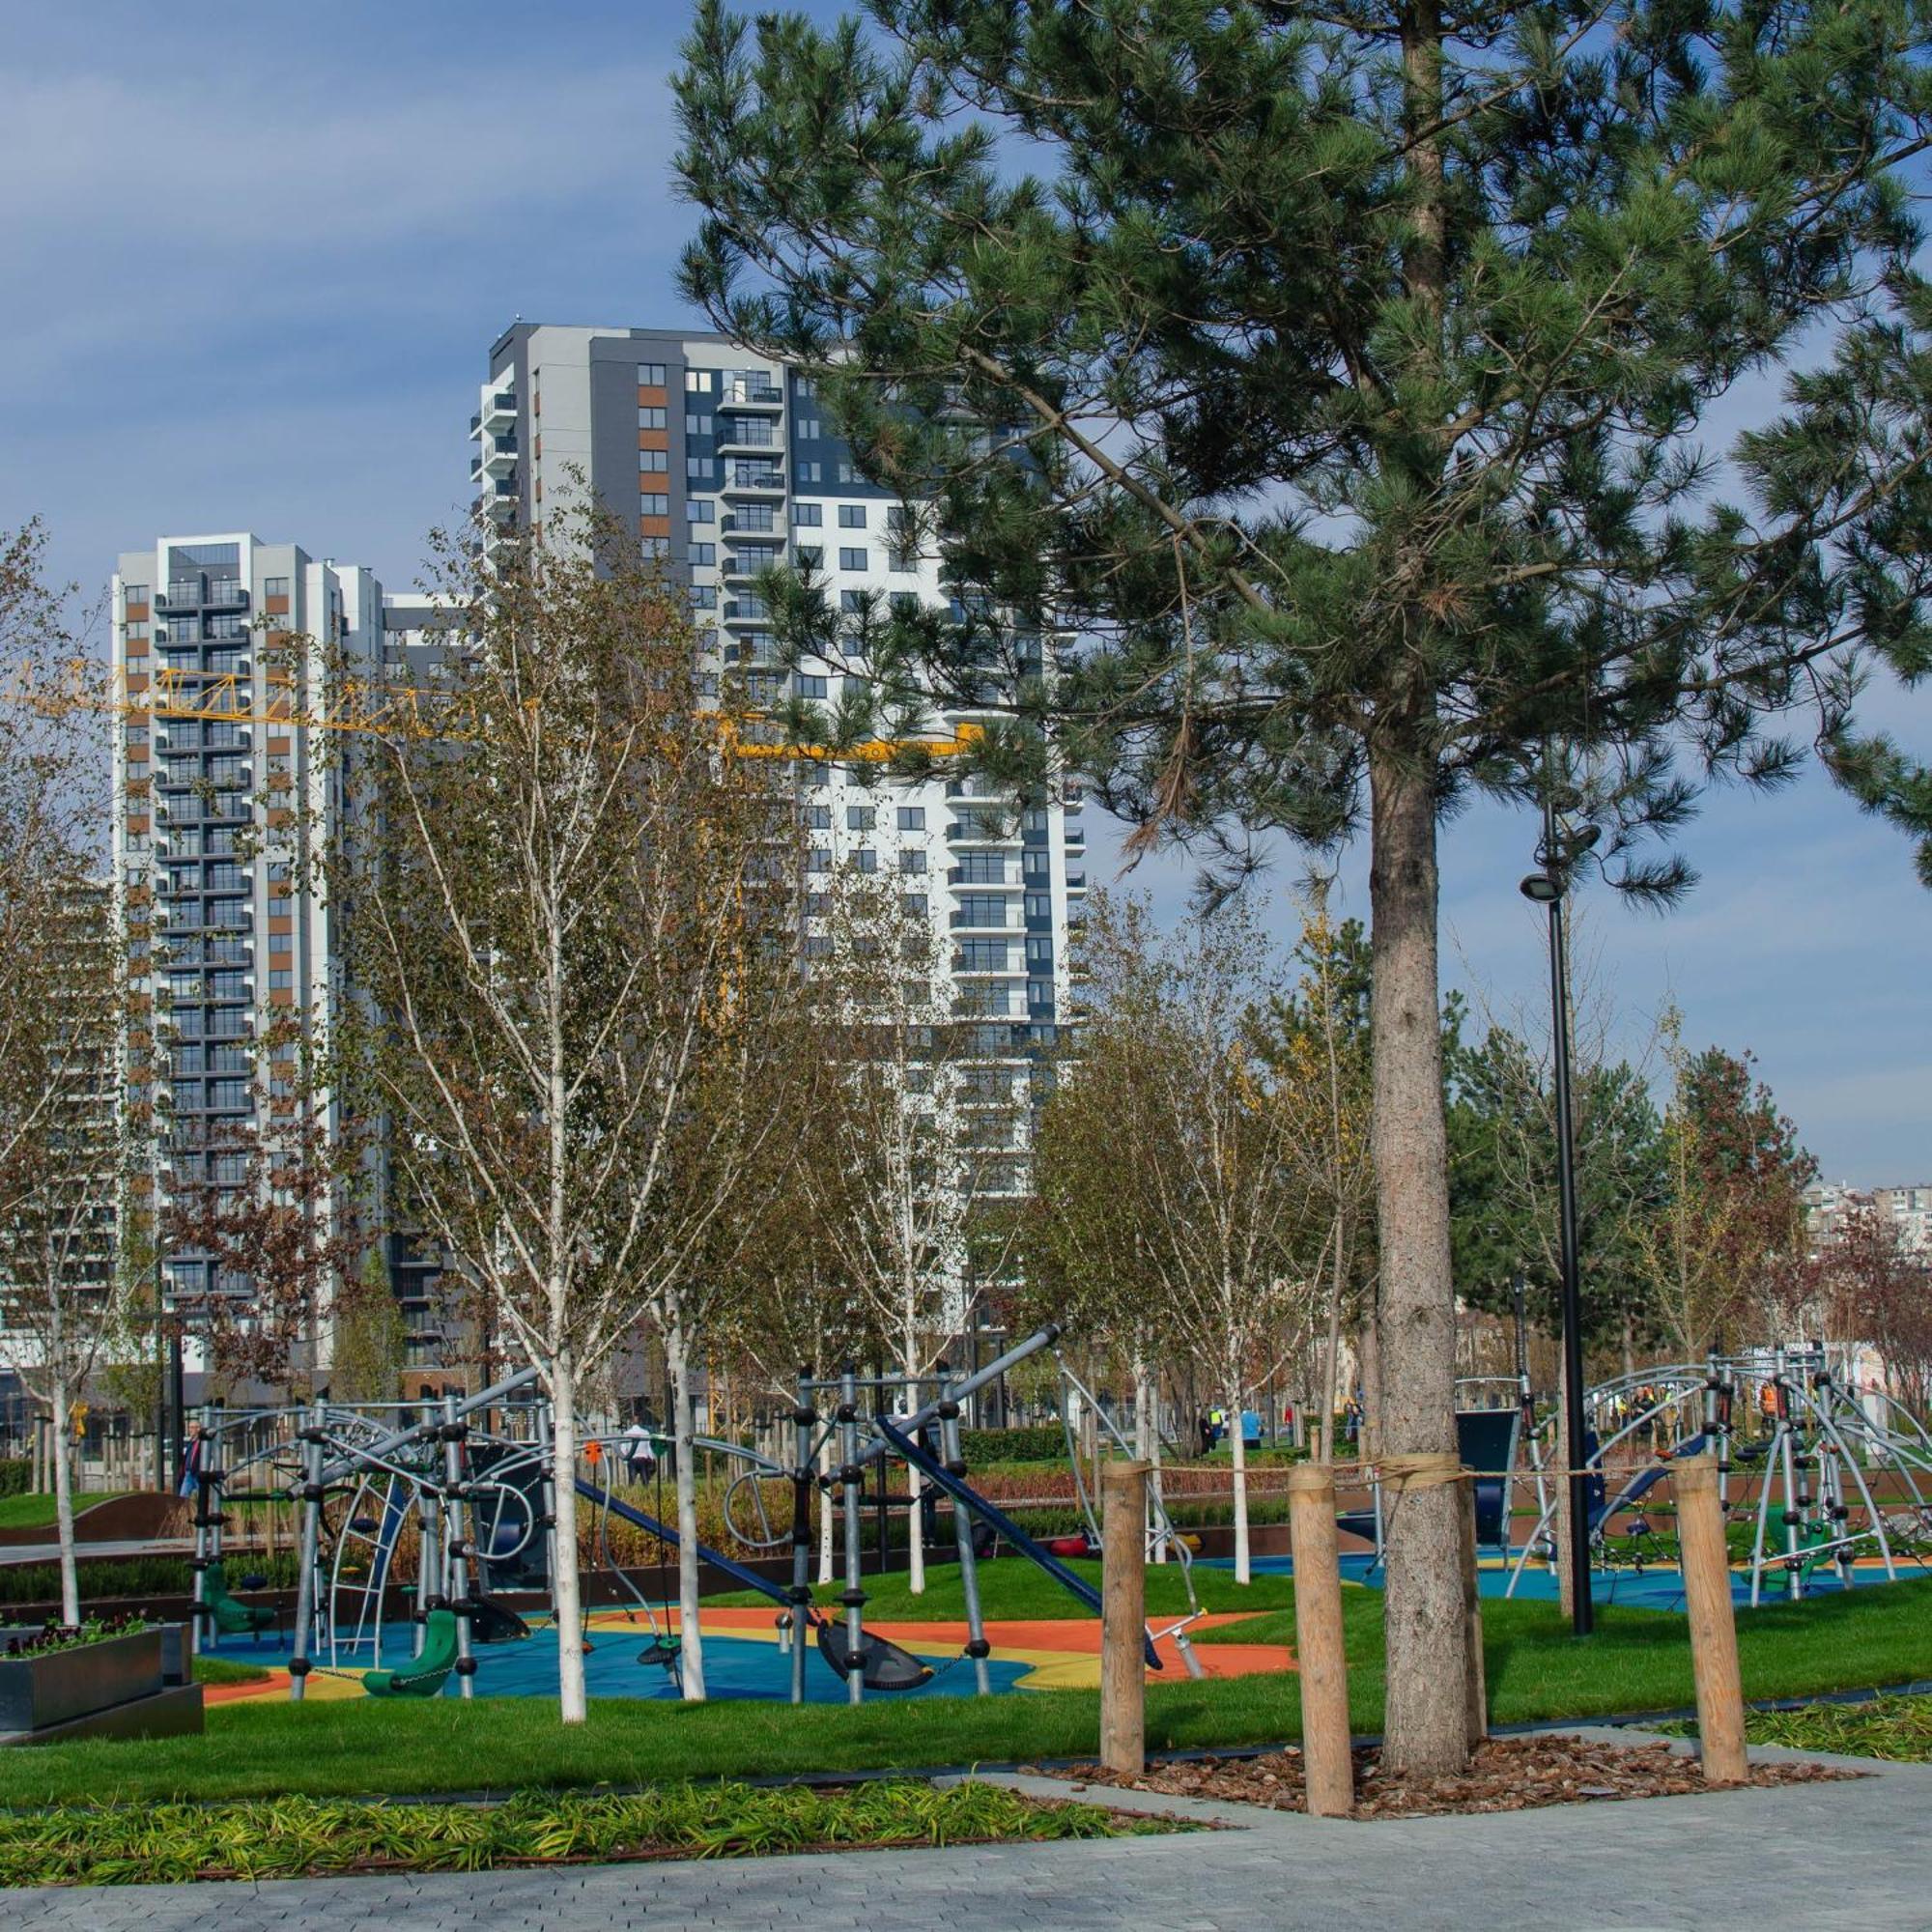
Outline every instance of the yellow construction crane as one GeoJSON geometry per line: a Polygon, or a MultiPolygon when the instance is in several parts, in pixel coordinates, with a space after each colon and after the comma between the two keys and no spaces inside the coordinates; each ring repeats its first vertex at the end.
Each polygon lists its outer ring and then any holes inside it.
{"type": "MultiPolygon", "coordinates": [[[[471,734],[464,723],[474,718],[474,698],[463,692],[336,679],[319,701],[285,672],[270,671],[258,705],[254,677],[243,671],[204,671],[168,666],[149,672],[104,667],[76,657],[43,672],[32,661],[16,666],[0,682],[0,702],[22,703],[49,717],[93,710],[133,718],[366,732],[382,735],[460,740],[471,734]]],[[[937,759],[962,755],[984,740],[983,726],[961,722],[948,737],[867,740],[847,748],[762,741],[755,733],[767,723],[760,714],[719,715],[720,735],[729,754],[748,758],[884,765],[911,749],[937,759]]]]}

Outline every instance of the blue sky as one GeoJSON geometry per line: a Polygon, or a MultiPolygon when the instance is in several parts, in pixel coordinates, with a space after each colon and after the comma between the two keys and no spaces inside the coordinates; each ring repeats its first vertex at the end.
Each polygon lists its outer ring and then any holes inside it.
{"type": "MultiPolygon", "coordinates": [[[[694,216],[670,192],[668,80],[685,0],[511,7],[487,0],[314,5],[86,2],[67,9],[9,8],[0,35],[10,109],[0,121],[0,249],[13,294],[0,316],[0,364],[11,374],[0,440],[0,527],[43,514],[60,572],[98,591],[117,552],[170,531],[239,527],[375,566],[393,589],[413,582],[429,526],[457,515],[468,497],[466,430],[491,339],[514,318],[637,325],[683,321],[671,269],[694,216]]],[[[1684,841],[1703,883],[1673,916],[1591,905],[1584,950],[1631,1041],[1668,998],[1684,1009],[1689,1040],[1749,1048],[1830,1177],[1868,1181],[1932,1179],[1932,896],[1914,884],[1905,843],[1811,777],[1775,800],[1718,793],[1684,841]]],[[[1444,977],[1538,1024],[1545,1013],[1541,920],[1516,893],[1533,837],[1525,818],[1485,809],[1453,822],[1444,835],[1444,977]]],[[[1922,751],[1932,746],[1932,703],[1891,699],[1898,728],[1922,751]]],[[[1182,901],[1186,867],[1164,860],[1136,875],[1169,908],[1182,901]]],[[[1344,867],[1345,908],[1367,912],[1360,862],[1344,867]]],[[[1096,824],[1093,875],[1111,877],[1114,839],[1096,824]]],[[[1300,863],[1282,853],[1274,879],[1283,904],[1300,863]]]]}

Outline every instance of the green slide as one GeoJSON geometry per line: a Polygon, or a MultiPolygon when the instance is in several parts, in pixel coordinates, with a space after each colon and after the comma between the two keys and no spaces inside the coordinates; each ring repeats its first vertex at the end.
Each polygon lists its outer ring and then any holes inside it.
{"type": "Polygon", "coordinates": [[[203,1574],[203,1606],[212,1615],[215,1629],[219,1634],[256,1635],[273,1627],[279,1622],[275,1610],[268,1606],[242,1604],[229,1593],[223,1565],[215,1561],[203,1574]]]}

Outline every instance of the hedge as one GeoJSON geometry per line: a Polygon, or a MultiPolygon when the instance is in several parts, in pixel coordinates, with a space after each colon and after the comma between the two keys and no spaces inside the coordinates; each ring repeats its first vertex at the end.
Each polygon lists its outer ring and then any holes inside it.
{"type": "Polygon", "coordinates": [[[29,1458],[0,1458],[0,1498],[29,1493],[32,1490],[32,1466],[29,1458]]]}
{"type": "Polygon", "coordinates": [[[1008,1462],[1065,1462],[1066,1443],[1064,1430],[1058,1424],[998,1429],[961,1429],[962,1454],[970,1467],[1008,1462]]]}

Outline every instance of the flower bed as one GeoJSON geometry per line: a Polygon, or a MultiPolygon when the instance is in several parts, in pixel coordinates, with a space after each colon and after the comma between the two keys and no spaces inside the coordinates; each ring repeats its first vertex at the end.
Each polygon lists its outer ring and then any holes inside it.
{"type": "Polygon", "coordinates": [[[185,1674],[179,1632],[133,1620],[111,1625],[0,1629],[0,1744],[28,1744],[88,1736],[163,1736],[202,1730],[202,1693],[198,1686],[180,1681],[185,1674]]]}

